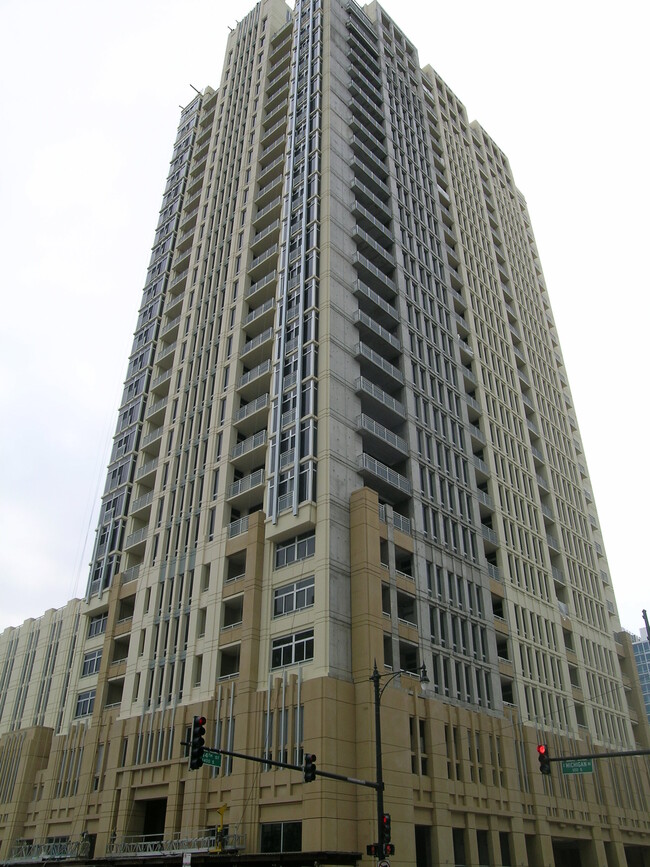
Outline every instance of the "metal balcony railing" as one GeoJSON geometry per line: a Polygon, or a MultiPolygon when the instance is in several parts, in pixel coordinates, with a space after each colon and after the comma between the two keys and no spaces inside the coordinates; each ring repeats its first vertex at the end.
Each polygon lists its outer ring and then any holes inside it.
{"type": "Polygon", "coordinates": [[[90,841],[86,839],[74,841],[69,840],[52,842],[26,842],[18,841],[13,845],[8,858],[8,862],[27,862],[38,861],[43,862],[51,860],[72,859],[81,859],[88,858],[90,853],[90,841]]]}
{"type": "Polygon", "coordinates": [[[142,855],[151,855],[160,853],[238,851],[245,849],[245,835],[232,834],[221,837],[214,833],[210,833],[206,833],[190,837],[175,836],[168,839],[163,839],[162,835],[136,835],[117,838],[109,842],[106,851],[106,855],[116,857],[128,857],[142,855]]]}

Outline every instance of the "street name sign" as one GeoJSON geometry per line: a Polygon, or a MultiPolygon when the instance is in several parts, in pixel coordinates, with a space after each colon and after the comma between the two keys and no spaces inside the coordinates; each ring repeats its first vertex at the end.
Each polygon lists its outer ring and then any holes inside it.
{"type": "Polygon", "coordinates": [[[563,760],[561,764],[562,774],[576,774],[593,773],[593,764],[592,759],[576,759],[574,760],[563,760]]]}
{"type": "Polygon", "coordinates": [[[222,758],[221,754],[215,753],[204,752],[202,758],[204,765],[209,765],[217,768],[221,767],[222,758]]]}

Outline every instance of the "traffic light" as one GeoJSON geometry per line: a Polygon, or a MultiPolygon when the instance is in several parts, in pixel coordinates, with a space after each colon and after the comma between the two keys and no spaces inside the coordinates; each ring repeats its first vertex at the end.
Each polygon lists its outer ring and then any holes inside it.
{"type": "Polygon", "coordinates": [[[206,717],[200,716],[194,716],[192,726],[190,742],[189,767],[190,770],[195,770],[203,766],[203,754],[206,717]]]}
{"type": "Polygon", "coordinates": [[[366,850],[368,856],[373,857],[380,857],[378,844],[374,843],[367,845],[366,850]]]}
{"type": "Polygon", "coordinates": [[[546,744],[539,744],[537,747],[539,764],[541,773],[545,775],[551,775],[550,756],[548,748],[546,744]]]}
{"type": "Polygon", "coordinates": [[[389,843],[390,845],[391,837],[391,819],[390,814],[384,813],[382,817],[382,823],[380,833],[380,843],[384,846],[384,851],[389,843]]]}
{"type": "Polygon", "coordinates": [[[395,853],[395,846],[393,843],[389,843],[385,845],[385,856],[394,855],[395,853]]]}
{"type": "Polygon", "coordinates": [[[312,754],[305,754],[304,759],[304,781],[309,782],[314,781],[316,776],[316,755],[312,754]]]}

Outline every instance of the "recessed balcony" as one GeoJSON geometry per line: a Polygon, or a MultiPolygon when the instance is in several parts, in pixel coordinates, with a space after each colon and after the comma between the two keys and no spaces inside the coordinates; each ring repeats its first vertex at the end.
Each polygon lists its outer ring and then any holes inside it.
{"type": "Polygon", "coordinates": [[[264,468],[259,468],[252,473],[237,480],[230,486],[227,499],[233,507],[238,509],[245,508],[249,508],[261,501],[263,497],[265,474],[264,468]]]}
{"type": "Polygon", "coordinates": [[[372,380],[389,389],[394,389],[404,384],[404,377],[399,368],[392,364],[379,353],[364,343],[358,343],[355,349],[355,357],[360,361],[361,373],[368,373],[372,380]]]}
{"type": "Polygon", "coordinates": [[[154,498],[154,491],[150,491],[133,500],[130,505],[129,510],[129,516],[137,516],[139,520],[144,520],[151,510],[151,505],[154,498]]]}
{"type": "Polygon", "coordinates": [[[164,396],[147,408],[146,416],[146,420],[153,424],[160,425],[163,423],[167,404],[169,400],[168,396],[164,396]]]}
{"type": "Polygon", "coordinates": [[[153,488],[153,485],[158,464],[158,457],[148,461],[136,470],[135,476],[134,480],[153,488]]]}
{"type": "Polygon", "coordinates": [[[247,365],[257,365],[270,356],[273,338],[273,328],[269,327],[261,333],[247,340],[242,348],[240,357],[244,360],[247,365]]]}
{"type": "Polygon", "coordinates": [[[370,451],[387,464],[404,460],[408,455],[408,444],[403,438],[381,424],[369,415],[361,414],[357,419],[356,426],[365,444],[367,443],[370,451]]]}
{"type": "Polygon", "coordinates": [[[395,307],[367,285],[361,280],[357,280],[355,284],[354,293],[363,307],[368,309],[363,310],[364,314],[370,316],[374,322],[388,331],[398,325],[399,321],[399,315],[395,307]]]}
{"type": "Polygon", "coordinates": [[[260,305],[250,310],[243,320],[242,327],[246,330],[247,336],[251,337],[258,333],[273,325],[275,316],[276,304],[274,298],[269,298],[260,305]]]}
{"type": "Polygon", "coordinates": [[[262,463],[267,441],[267,430],[263,429],[241,441],[236,444],[232,450],[231,455],[231,462],[240,470],[249,469],[253,466],[258,465],[262,463]]]}
{"type": "Polygon", "coordinates": [[[406,414],[404,404],[389,394],[366,377],[360,376],[355,383],[355,391],[361,398],[362,406],[368,405],[369,414],[387,427],[394,426],[403,422],[406,414]]]}
{"type": "Polygon", "coordinates": [[[254,400],[244,404],[236,411],[233,417],[233,422],[240,433],[251,435],[265,426],[268,418],[269,398],[269,393],[264,393],[254,400]]]}
{"type": "Polygon", "coordinates": [[[378,491],[381,497],[391,504],[400,503],[411,496],[412,490],[410,481],[403,475],[392,469],[366,453],[362,453],[358,458],[358,469],[359,473],[373,489],[378,491]]]}

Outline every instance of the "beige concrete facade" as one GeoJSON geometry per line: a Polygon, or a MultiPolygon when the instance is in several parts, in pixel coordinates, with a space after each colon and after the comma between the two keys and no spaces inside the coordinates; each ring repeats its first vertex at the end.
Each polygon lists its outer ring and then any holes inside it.
{"type": "Polygon", "coordinates": [[[378,838],[375,790],[324,776],[305,784],[301,771],[224,756],[222,768],[189,771],[184,742],[195,713],[206,716],[208,746],[301,767],[305,753],[315,753],[318,769],[362,781],[376,780],[372,666],[380,671],[385,810],[392,816],[393,864],[543,867],[650,865],[650,766],[648,756],[596,760],[591,775],[540,774],[535,745],[546,742],[553,756],[650,748],[650,737],[628,637],[622,634],[573,406],[528,213],[504,155],[430,66],[421,67],[415,47],[380,8],[333,0],[300,0],[292,14],[280,0],[262,0],[230,35],[219,89],[206,88],[181,114],[137,323],[85,598],[0,635],[0,862],[181,860],[181,856],[262,863],[355,863],[378,838]]]}

